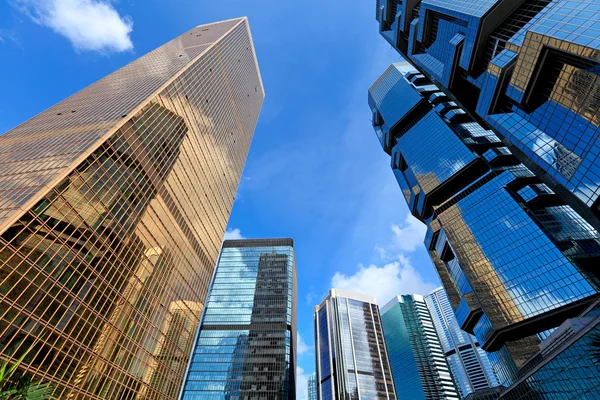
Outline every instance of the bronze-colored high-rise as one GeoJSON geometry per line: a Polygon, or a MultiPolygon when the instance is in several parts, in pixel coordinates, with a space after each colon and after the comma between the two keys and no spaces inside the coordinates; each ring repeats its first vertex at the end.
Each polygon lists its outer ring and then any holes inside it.
{"type": "Polygon", "coordinates": [[[168,399],[177,398],[239,181],[264,96],[262,84],[246,17],[206,25],[198,26],[8,132],[0,136],[0,354],[14,361],[32,347],[18,371],[35,381],[50,383],[54,399],[168,399]]]}

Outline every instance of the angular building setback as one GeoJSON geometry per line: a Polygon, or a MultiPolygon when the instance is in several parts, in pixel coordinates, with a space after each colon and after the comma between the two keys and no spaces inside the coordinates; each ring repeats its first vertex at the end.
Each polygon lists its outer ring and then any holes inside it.
{"type": "Polygon", "coordinates": [[[244,400],[294,400],[296,396],[296,314],[297,281],[294,251],[292,239],[246,239],[242,240],[226,240],[223,245],[192,354],[181,396],[181,400],[211,399],[244,400]]]}
{"type": "Polygon", "coordinates": [[[520,161],[495,133],[478,123],[426,77],[406,62],[391,65],[369,90],[369,104],[373,113],[374,130],[383,148],[391,157],[392,169],[411,212],[428,226],[425,244],[451,302],[460,328],[473,335],[487,352],[501,384],[509,385],[517,371],[537,350],[537,346],[548,330],[555,328],[568,318],[578,315],[599,293],[598,273],[588,267],[595,262],[600,246],[600,233],[568,203],[520,161]]]}
{"type": "Polygon", "coordinates": [[[457,400],[461,398],[456,387],[425,300],[422,296],[415,294],[395,297],[381,309],[381,317],[398,400],[457,400]]]}
{"type": "Polygon", "coordinates": [[[242,18],[198,26],[0,136],[0,353],[13,361],[34,346],[21,365],[20,372],[51,385],[53,399],[175,399],[179,393],[194,338],[264,94],[247,20],[242,18]]]}
{"type": "Polygon", "coordinates": [[[378,308],[375,298],[339,289],[331,289],[329,295],[315,309],[314,319],[315,327],[317,400],[357,399],[379,399],[396,400],[396,395],[378,308]]]}
{"type": "MultiPolygon", "coordinates": [[[[564,198],[598,229],[597,219],[600,214],[600,59],[600,2],[587,0],[482,0],[475,2],[464,0],[377,0],[377,17],[382,35],[423,73],[441,85],[469,111],[491,126],[531,170],[544,172],[539,176],[564,198]]],[[[599,263],[597,258],[587,269],[599,263]]]]}
{"type": "Polygon", "coordinates": [[[425,296],[425,302],[433,320],[433,324],[440,340],[442,350],[450,367],[457,387],[462,399],[473,392],[499,385],[487,355],[480,347],[475,338],[461,330],[459,326],[449,299],[442,287],[425,296]]]}

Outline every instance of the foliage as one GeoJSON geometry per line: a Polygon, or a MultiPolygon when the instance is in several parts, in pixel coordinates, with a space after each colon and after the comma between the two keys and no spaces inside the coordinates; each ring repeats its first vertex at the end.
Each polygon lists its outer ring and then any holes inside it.
{"type": "Polygon", "coordinates": [[[31,377],[26,375],[17,373],[17,369],[27,356],[33,349],[39,340],[34,342],[21,356],[18,360],[9,366],[9,361],[5,359],[0,361],[0,400],[45,400],[50,399],[50,395],[52,391],[52,386],[47,383],[31,383],[31,377]]]}

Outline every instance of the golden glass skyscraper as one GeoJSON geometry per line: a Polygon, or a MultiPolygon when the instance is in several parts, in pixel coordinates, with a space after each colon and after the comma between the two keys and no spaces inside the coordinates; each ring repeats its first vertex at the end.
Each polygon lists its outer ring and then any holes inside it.
{"type": "Polygon", "coordinates": [[[19,370],[36,381],[50,382],[55,399],[173,399],[178,395],[220,246],[264,96],[262,84],[246,17],[198,26],[22,124],[0,136],[0,355],[16,360],[33,346],[19,370]]]}

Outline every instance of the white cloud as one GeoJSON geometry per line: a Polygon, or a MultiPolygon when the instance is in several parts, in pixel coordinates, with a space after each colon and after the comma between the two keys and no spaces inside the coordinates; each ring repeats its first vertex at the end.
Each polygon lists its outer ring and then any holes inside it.
{"type": "Polygon", "coordinates": [[[360,293],[376,297],[379,304],[383,305],[392,298],[398,295],[415,293],[424,295],[429,293],[436,288],[436,285],[425,282],[419,272],[415,270],[406,257],[401,254],[396,260],[381,267],[373,265],[367,267],[360,265],[357,271],[352,275],[347,275],[340,272],[336,272],[331,280],[331,287],[349,290],[360,293]]]}
{"type": "Polygon", "coordinates": [[[224,240],[236,240],[245,239],[241,234],[240,229],[236,228],[234,229],[227,229],[224,236],[224,240]]]}
{"type": "Polygon", "coordinates": [[[423,240],[427,229],[425,225],[410,214],[407,215],[403,225],[392,225],[392,231],[394,232],[393,245],[394,245],[401,250],[408,251],[414,251],[418,246],[423,244],[423,240]]]}
{"type": "Polygon", "coordinates": [[[302,338],[299,332],[297,334],[297,354],[300,355],[307,353],[310,349],[311,351],[311,347],[307,345],[305,341],[302,338]]]}
{"type": "Polygon", "coordinates": [[[410,252],[415,251],[418,247],[423,245],[424,237],[427,229],[426,226],[410,214],[407,214],[404,223],[399,225],[395,224],[391,225],[393,236],[390,243],[384,246],[377,244],[374,247],[374,251],[378,253],[381,259],[387,261],[395,259],[395,257],[389,254],[396,254],[403,251],[410,252]]]}
{"type": "Polygon", "coordinates": [[[297,366],[296,375],[296,396],[297,400],[307,400],[308,396],[308,374],[305,374],[303,368],[297,366]]]}
{"type": "Polygon", "coordinates": [[[15,6],[22,11],[38,24],[50,28],[57,33],[64,36],[71,42],[75,49],[83,51],[121,52],[133,49],[133,44],[130,37],[133,27],[133,20],[127,16],[121,16],[109,1],[105,0],[14,0],[15,6]]]}

